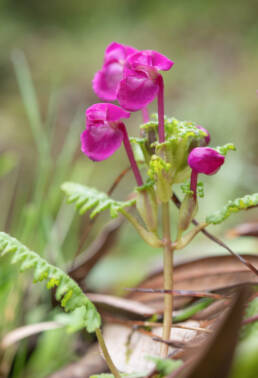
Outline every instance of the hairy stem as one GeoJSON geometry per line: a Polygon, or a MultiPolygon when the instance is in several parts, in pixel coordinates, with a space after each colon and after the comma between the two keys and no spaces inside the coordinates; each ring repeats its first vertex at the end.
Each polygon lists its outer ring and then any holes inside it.
{"type": "MultiPolygon", "coordinates": [[[[162,203],[162,220],[163,234],[164,250],[163,254],[164,276],[164,290],[173,290],[173,250],[171,247],[170,224],[169,203],[162,203]]],[[[173,295],[168,293],[164,295],[164,307],[163,328],[162,339],[166,341],[170,340],[170,336],[172,324],[173,300],[173,295]]],[[[161,357],[166,358],[168,354],[168,345],[162,342],[161,349],[161,357]]]]}
{"type": "Polygon", "coordinates": [[[157,97],[158,103],[158,121],[159,125],[158,128],[159,138],[159,142],[162,143],[165,141],[165,137],[164,118],[164,84],[163,79],[161,75],[159,75],[157,79],[159,88],[157,97]]]}
{"type": "Polygon", "coordinates": [[[119,124],[119,128],[123,133],[123,140],[125,149],[129,160],[138,186],[142,186],[143,185],[143,181],[138,167],[135,159],[134,156],[131,146],[126,128],[124,124],[122,123],[119,124]]]}
{"type": "Polygon", "coordinates": [[[114,364],[108,351],[103,337],[100,329],[98,329],[100,328],[96,329],[96,335],[100,346],[104,356],[106,362],[111,372],[114,376],[116,378],[121,378],[121,376],[114,364]]]}

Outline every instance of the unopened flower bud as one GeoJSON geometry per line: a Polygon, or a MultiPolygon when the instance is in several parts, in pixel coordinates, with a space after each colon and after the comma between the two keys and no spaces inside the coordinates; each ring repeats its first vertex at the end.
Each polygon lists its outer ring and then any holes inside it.
{"type": "Polygon", "coordinates": [[[206,147],[198,147],[193,149],[190,153],[188,157],[188,163],[191,168],[197,173],[202,173],[208,175],[212,175],[216,173],[219,169],[222,164],[224,163],[225,157],[212,148],[206,147]]]}

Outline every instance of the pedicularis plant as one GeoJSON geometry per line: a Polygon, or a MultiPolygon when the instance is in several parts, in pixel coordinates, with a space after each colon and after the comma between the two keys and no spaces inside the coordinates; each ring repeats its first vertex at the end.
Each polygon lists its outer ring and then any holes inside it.
{"type": "MultiPolygon", "coordinates": [[[[219,224],[232,213],[258,205],[258,194],[253,194],[228,202],[223,209],[207,217],[204,222],[187,231],[198,210],[198,197],[203,195],[202,183],[198,182],[199,174],[214,175],[225,162],[225,156],[229,150],[235,150],[234,145],[230,143],[221,147],[209,148],[210,136],[208,131],[194,122],[182,121],[164,115],[164,84],[161,72],[170,70],[174,63],[165,56],[153,50],[139,51],[129,46],[125,46],[114,42],[106,48],[103,67],[95,75],[93,82],[93,90],[103,101],[118,101],[120,107],[109,102],[94,104],[86,110],[86,128],[81,135],[81,150],[90,159],[97,162],[107,159],[123,144],[135,178],[136,185],[132,199],[125,201],[117,201],[93,188],[70,182],[62,184],[62,188],[68,197],[68,202],[75,202],[81,215],[92,208],[91,218],[106,209],[110,210],[111,218],[120,214],[128,219],[139,235],[146,243],[155,248],[163,248],[164,274],[164,298],[163,337],[165,341],[170,340],[173,305],[173,252],[184,248],[203,229],[212,224],[219,224]],[[180,184],[184,195],[178,215],[178,220],[171,226],[170,213],[170,204],[175,184],[180,184]],[[139,137],[129,137],[126,126],[126,121],[134,111],[142,110],[144,123],[139,127],[139,137]],[[157,114],[150,120],[148,114],[147,105],[157,98],[157,114]],[[178,228],[176,240],[171,240],[171,227],[178,228]],[[139,159],[136,159],[131,145],[137,146],[139,159]],[[159,224],[159,213],[161,213],[161,228],[159,224]]],[[[48,287],[58,286],[56,296],[67,311],[76,311],[76,322],[85,325],[89,332],[95,332],[110,369],[115,377],[121,377],[113,363],[106,348],[100,329],[101,324],[100,317],[94,306],[84,294],[75,282],[59,269],[52,266],[35,253],[30,251],[18,241],[4,233],[0,233],[0,251],[4,254],[8,252],[14,252],[12,262],[22,261],[22,269],[35,267],[35,281],[48,280],[48,287]]],[[[168,353],[167,343],[161,343],[161,357],[166,358],[168,353]]]]}

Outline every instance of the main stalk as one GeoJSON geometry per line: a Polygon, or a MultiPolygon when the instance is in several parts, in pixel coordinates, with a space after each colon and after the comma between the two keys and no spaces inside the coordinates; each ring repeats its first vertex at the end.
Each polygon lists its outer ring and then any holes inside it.
{"type": "MultiPolygon", "coordinates": [[[[163,256],[164,274],[163,278],[164,280],[164,290],[173,290],[173,251],[171,247],[170,222],[169,203],[162,203],[162,217],[163,237],[164,247],[163,256]]],[[[163,327],[163,331],[162,336],[163,340],[168,341],[170,340],[170,336],[172,324],[173,298],[172,292],[164,294],[164,306],[163,327]]],[[[168,355],[168,345],[165,343],[161,343],[161,357],[165,359],[168,355]]]]}

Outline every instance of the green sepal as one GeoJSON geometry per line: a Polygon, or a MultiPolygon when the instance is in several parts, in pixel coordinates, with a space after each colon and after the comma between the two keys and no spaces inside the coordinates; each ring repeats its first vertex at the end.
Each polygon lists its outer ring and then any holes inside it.
{"type": "MultiPolygon", "coordinates": [[[[204,183],[200,181],[197,184],[197,196],[199,196],[201,198],[205,197],[204,196],[204,183]]],[[[190,188],[190,183],[185,183],[181,185],[180,186],[180,187],[183,193],[186,194],[193,194],[193,192],[190,188]]]]}
{"type": "Polygon", "coordinates": [[[101,324],[101,318],[94,305],[83,292],[76,282],[72,279],[60,269],[50,264],[36,253],[30,250],[16,239],[3,232],[0,232],[0,252],[1,256],[8,254],[12,254],[11,263],[21,263],[21,271],[32,268],[34,269],[34,282],[39,282],[43,280],[47,280],[47,288],[50,289],[56,286],[57,288],[55,295],[57,300],[61,301],[61,305],[66,312],[73,312],[76,310],[81,313],[80,320],[80,324],[83,323],[88,332],[94,332],[101,324]]]}
{"type": "Polygon", "coordinates": [[[132,145],[134,152],[135,157],[137,161],[143,161],[148,164],[149,161],[151,156],[149,150],[148,152],[147,143],[147,139],[142,137],[130,137],[130,141],[132,145]]]}
{"type": "Polygon", "coordinates": [[[187,161],[189,153],[193,148],[200,146],[205,138],[206,134],[205,132],[197,127],[195,123],[188,121],[180,121],[174,118],[165,118],[166,140],[164,143],[155,143],[156,154],[161,157],[167,162],[171,164],[170,173],[172,183],[181,183],[190,177],[191,171],[187,161]]]}
{"type": "Polygon", "coordinates": [[[64,191],[68,198],[67,200],[69,204],[75,201],[76,207],[81,215],[94,208],[90,215],[90,219],[94,217],[101,212],[107,209],[109,209],[111,217],[113,218],[117,217],[119,213],[122,209],[130,207],[134,205],[136,201],[135,199],[128,201],[117,201],[111,198],[105,193],[99,191],[93,188],[88,187],[83,185],[71,182],[67,182],[61,185],[61,189],[64,191]]]}
{"type": "Polygon", "coordinates": [[[179,212],[178,233],[178,237],[180,237],[182,233],[183,232],[188,228],[198,209],[198,206],[197,202],[192,193],[188,193],[190,194],[186,194],[181,204],[179,212]]]}
{"type": "Polygon", "coordinates": [[[137,187],[136,207],[138,212],[143,220],[148,230],[155,233],[157,232],[158,224],[158,207],[156,195],[153,186],[153,182],[148,182],[147,184],[141,187],[137,187]]]}
{"type": "Polygon", "coordinates": [[[159,156],[155,155],[153,155],[150,162],[149,167],[148,174],[151,179],[151,180],[155,181],[156,185],[156,189],[157,197],[161,202],[167,202],[170,200],[172,193],[172,183],[171,170],[170,171],[171,165],[172,164],[168,163],[159,156]]]}
{"type": "Polygon", "coordinates": [[[228,203],[220,210],[206,217],[206,222],[209,224],[218,224],[222,222],[228,218],[231,214],[236,213],[242,210],[246,210],[250,208],[254,207],[258,205],[258,193],[252,193],[254,194],[247,195],[241,198],[236,198],[238,199],[228,201],[228,203]]]}

